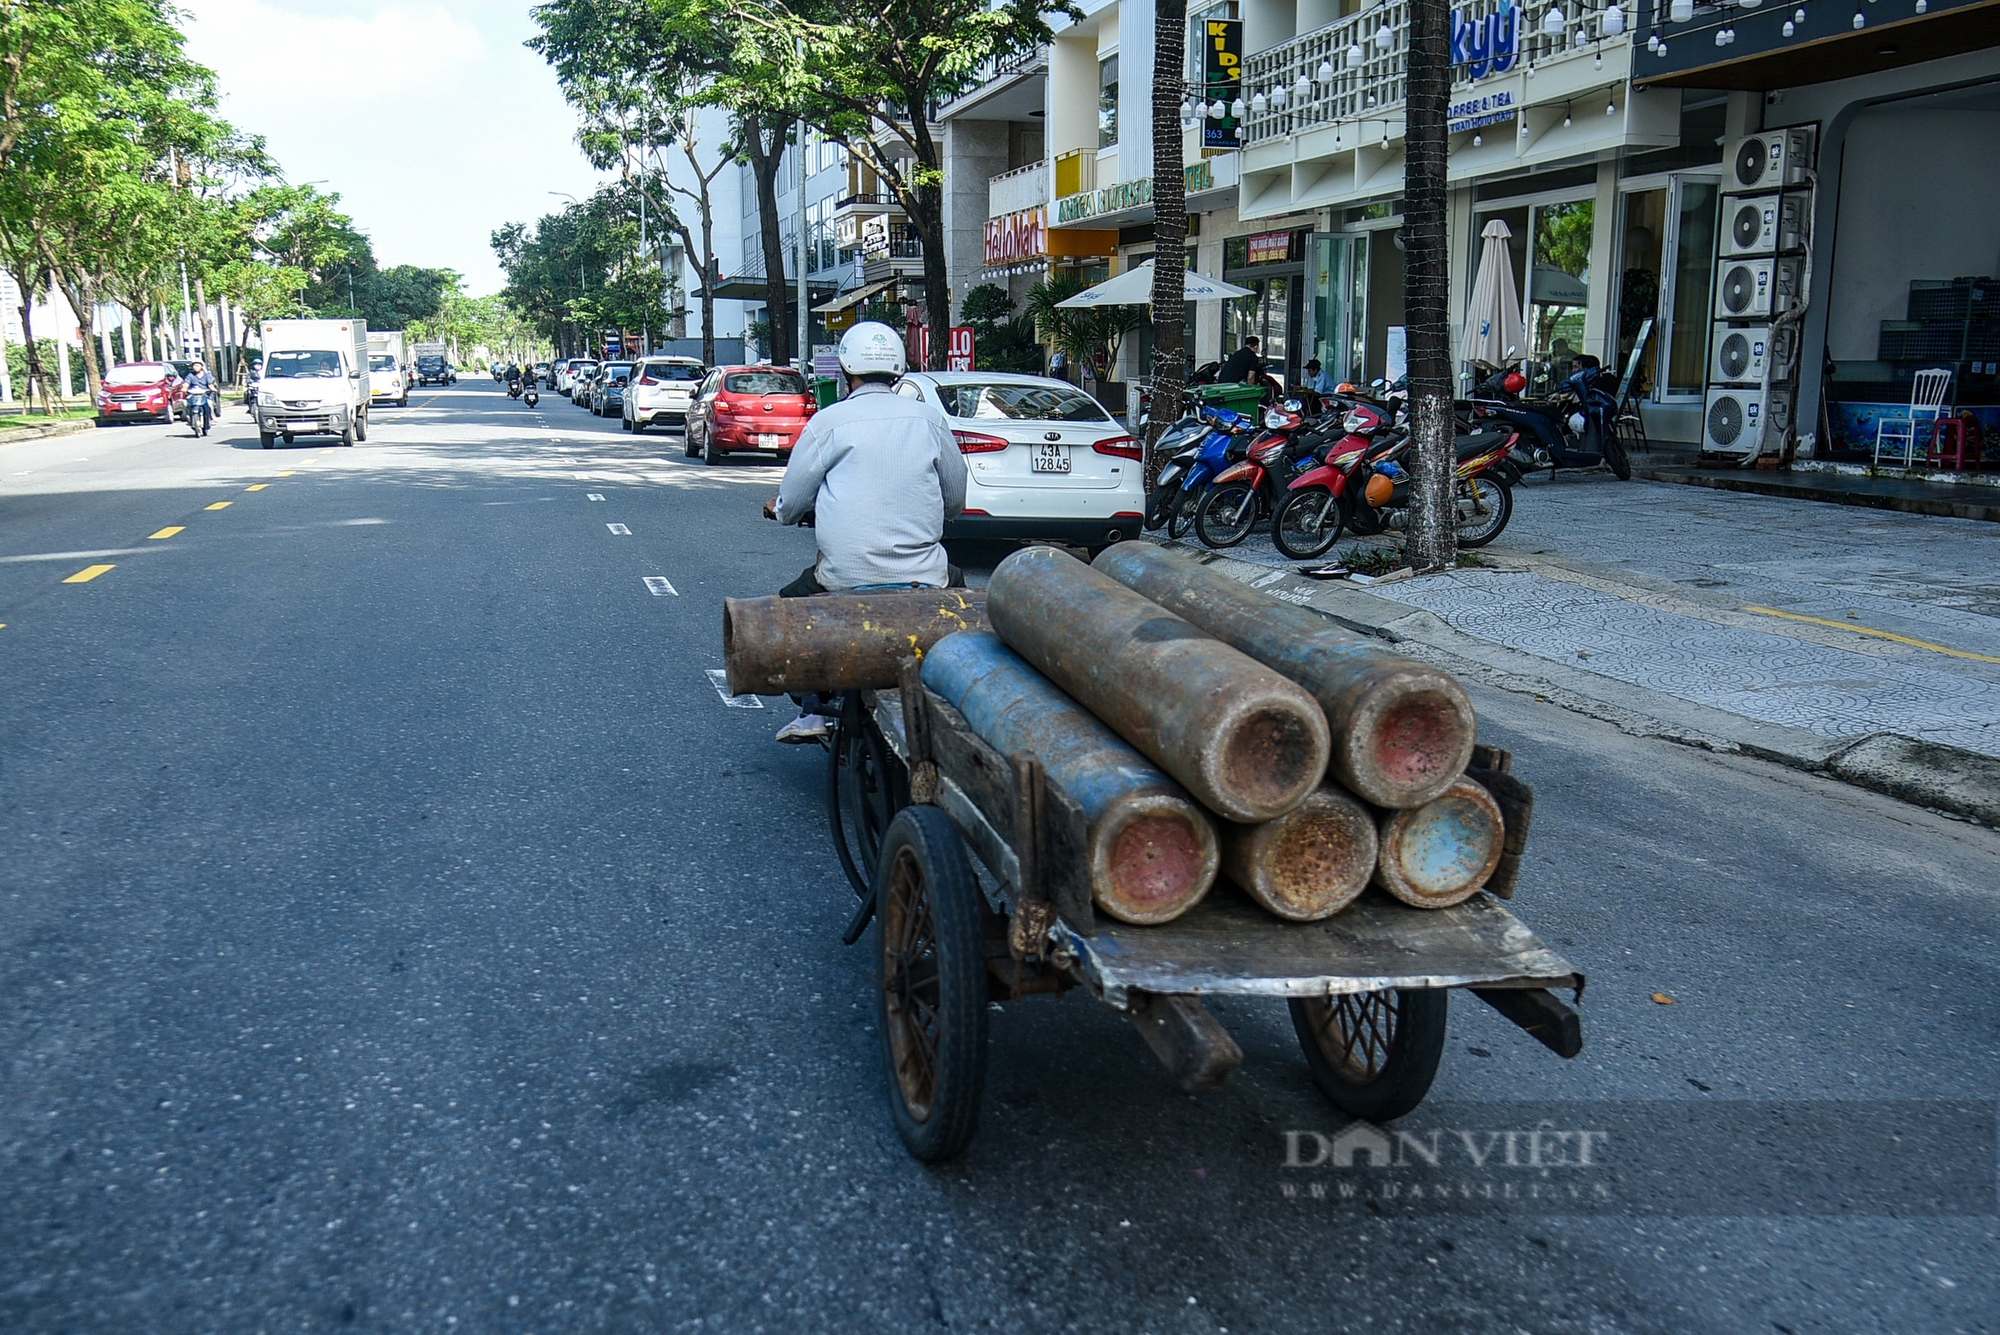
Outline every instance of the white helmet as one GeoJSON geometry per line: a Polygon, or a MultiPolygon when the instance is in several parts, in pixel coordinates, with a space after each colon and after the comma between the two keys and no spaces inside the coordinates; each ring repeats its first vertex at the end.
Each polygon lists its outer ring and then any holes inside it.
{"type": "Polygon", "coordinates": [[[888,325],[875,321],[861,321],[843,334],[838,347],[838,361],[843,371],[851,377],[883,372],[900,377],[908,368],[903,340],[888,325]]]}

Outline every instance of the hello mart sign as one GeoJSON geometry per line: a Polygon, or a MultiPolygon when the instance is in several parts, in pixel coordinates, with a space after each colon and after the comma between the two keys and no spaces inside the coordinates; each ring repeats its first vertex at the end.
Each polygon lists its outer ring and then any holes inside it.
{"type": "MultiPolygon", "coordinates": [[[[1147,177],[1069,196],[1057,201],[1057,225],[1086,220],[1149,205],[1152,200],[1152,179],[1147,177]]],[[[1205,160],[1185,166],[1185,193],[1193,194],[1215,188],[1212,165],[1205,160]]]]}

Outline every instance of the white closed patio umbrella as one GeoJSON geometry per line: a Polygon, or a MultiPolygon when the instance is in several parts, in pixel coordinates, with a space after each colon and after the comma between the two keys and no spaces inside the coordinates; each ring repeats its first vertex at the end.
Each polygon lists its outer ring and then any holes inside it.
{"type": "MultiPolygon", "coordinates": [[[[1153,265],[1151,260],[1058,303],[1058,308],[1091,308],[1116,305],[1142,305],[1151,303],[1153,283],[1153,265]]],[[[1250,291],[1222,281],[1208,278],[1191,271],[1185,274],[1185,299],[1190,302],[1228,299],[1251,295],[1250,291]]]]}
{"type": "Polygon", "coordinates": [[[1497,369],[1519,361],[1525,336],[1520,299],[1515,280],[1509,226],[1498,218],[1489,221],[1482,230],[1483,245],[1463,338],[1463,358],[1497,369]]]}

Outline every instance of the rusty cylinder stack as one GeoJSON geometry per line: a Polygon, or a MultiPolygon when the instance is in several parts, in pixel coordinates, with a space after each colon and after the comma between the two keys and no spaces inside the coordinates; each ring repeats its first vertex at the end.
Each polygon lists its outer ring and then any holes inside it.
{"type": "Polygon", "coordinates": [[[1376,806],[1398,809],[1419,807],[1441,796],[1466,769],[1476,737],[1476,720],[1467,694],[1449,674],[1349,634],[1320,615],[1268,597],[1216,570],[1150,543],[1134,541],[1115,545],[1098,556],[1092,567],[1303,686],[1323,708],[1331,733],[1331,775],[1343,787],[1376,806]]]}
{"type": "Polygon", "coordinates": [[[1084,708],[1066,696],[989,632],[969,632],[946,637],[922,660],[922,683],[957,708],[974,732],[1004,755],[1033,753],[1053,780],[1081,807],[1088,822],[1089,879],[1095,904],[1109,915],[1134,924],[1156,924],[1179,916],[1207,893],[1217,873],[1219,854],[1214,826],[1186,792],[1084,708]]]}
{"type": "Polygon", "coordinates": [[[1327,723],[1319,704],[1300,686],[1063,551],[1031,546],[1010,555],[995,568],[988,587],[987,614],[1000,639],[1188,789],[1210,810],[1234,822],[1259,822],[1286,814],[1319,785],[1330,751],[1327,723]]]}
{"type": "Polygon", "coordinates": [[[985,593],[967,589],[915,589],[791,598],[775,596],[725,599],[723,637],[728,687],[731,693],[767,695],[896,687],[903,658],[928,652],[938,640],[957,631],[986,628],[985,593]]]}

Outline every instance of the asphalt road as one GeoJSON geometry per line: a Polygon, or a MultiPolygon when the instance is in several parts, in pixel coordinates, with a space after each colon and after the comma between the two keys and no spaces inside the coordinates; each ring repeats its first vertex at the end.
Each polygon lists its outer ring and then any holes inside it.
{"type": "Polygon", "coordinates": [[[1994,979],[2000,837],[1838,783],[1628,736],[1522,697],[1475,691],[1487,736],[1513,748],[1540,801],[1518,912],[1588,973],[1585,1054],[1565,1064],[1476,1002],[1460,1004],[1425,1126],[1477,1127],[1624,1117],[1709,1120],[1720,1141],[1654,1154],[1610,1208],[1314,1196],[1334,1175],[1286,1164],[1287,1132],[1342,1126],[1311,1084],[1280,1004],[1219,1004],[1248,1061],[1222,1092],[1181,1096],[1124,1020],[1077,994],[995,1012],[983,1131],[965,1160],[938,1170],[908,1160],[887,1119],[864,953],[837,943],[850,902],[822,830],[820,751],[772,744],[784,708],[728,708],[704,673],[720,666],[720,598],[775,589],[810,561],[811,536],[756,517],[777,469],[684,461],[677,437],[632,438],[549,395],[536,413],[471,380],[378,414],[370,443],[260,451],[239,407],[210,439],[144,426],[0,447],[0,1329],[29,1332],[552,1331],[1662,1332],[1987,1331],[2000,1324],[1992,1138],[2000,1037],[1994,979]],[[1917,1170],[1972,1180],[1958,1207],[1848,1199],[1841,1136],[1913,1116],[1899,1101],[1971,1101],[1917,1170]],[[1741,1164],[1765,1152],[1793,1163],[1783,1190],[1745,1192],[1741,1164]]]}

